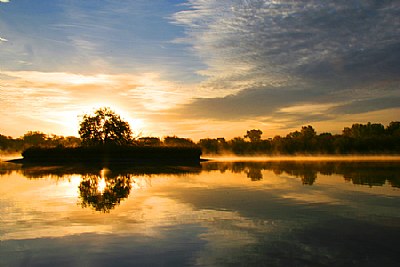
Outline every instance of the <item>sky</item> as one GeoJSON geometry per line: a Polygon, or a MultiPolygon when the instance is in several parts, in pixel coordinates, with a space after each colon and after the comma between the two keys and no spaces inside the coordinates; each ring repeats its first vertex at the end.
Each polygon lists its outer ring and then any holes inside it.
{"type": "Polygon", "coordinates": [[[18,137],[29,131],[40,131],[50,134],[78,136],[79,121],[83,114],[90,113],[100,107],[109,107],[130,123],[135,135],[160,137],[174,135],[193,139],[242,136],[250,129],[262,129],[264,138],[285,134],[311,124],[318,133],[325,132],[340,133],[342,129],[355,123],[373,122],[386,124],[400,119],[400,2],[395,0],[339,0],[335,1],[305,0],[292,1],[270,0],[133,0],[122,1],[102,0],[40,0],[0,0],[0,134],[18,137]]]}

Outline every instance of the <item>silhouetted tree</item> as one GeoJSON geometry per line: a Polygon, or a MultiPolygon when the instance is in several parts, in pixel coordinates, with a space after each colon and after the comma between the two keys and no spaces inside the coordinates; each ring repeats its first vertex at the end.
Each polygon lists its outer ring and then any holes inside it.
{"type": "Polygon", "coordinates": [[[251,129],[253,130],[248,130],[246,135],[243,137],[248,138],[249,138],[251,142],[257,142],[261,141],[261,137],[263,132],[261,130],[257,129],[251,129]]]}
{"type": "Polygon", "coordinates": [[[301,130],[302,151],[303,152],[314,152],[316,149],[316,136],[317,136],[316,132],[311,125],[307,125],[309,126],[303,126],[301,130]]]}
{"type": "Polygon", "coordinates": [[[228,142],[231,147],[232,151],[236,154],[245,154],[248,150],[248,142],[246,142],[243,138],[239,137],[235,137],[235,138],[228,142]]]}
{"type": "Polygon", "coordinates": [[[31,132],[27,132],[23,137],[24,144],[37,146],[40,145],[44,145],[46,141],[47,137],[47,135],[41,132],[37,131],[29,131],[31,132]]]}
{"type": "Polygon", "coordinates": [[[13,138],[9,136],[5,136],[0,134],[0,151],[14,151],[21,150],[22,148],[21,139],[13,139],[13,138]]]}
{"type": "Polygon", "coordinates": [[[219,146],[218,141],[217,139],[205,138],[206,139],[201,139],[198,143],[198,144],[202,149],[203,152],[207,154],[217,154],[219,151],[219,146]]]}
{"type": "Polygon", "coordinates": [[[160,138],[156,137],[142,137],[138,139],[138,144],[148,146],[159,146],[161,145],[161,141],[160,138]]]}
{"type": "Polygon", "coordinates": [[[190,139],[186,138],[182,138],[175,136],[168,136],[164,138],[164,144],[168,146],[175,146],[188,147],[195,146],[195,143],[190,139]]]}
{"type": "Polygon", "coordinates": [[[386,132],[390,135],[400,137],[400,122],[398,121],[394,122],[390,122],[390,123],[386,128],[386,132]]]}
{"type": "Polygon", "coordinates": [[[129,124],[121,119],[115,112],[108,108],[101,108],[96,110],[93,116],[85,114],[80,124],[79,134],[82,140],[82,145],[88,146],[97,145],[124,145],[131,144],[132,140],[132,133],[129,124]]]}
{"type": "Polygon", "coordinates": [[[334,136],[330,133],[322,133],[317,136],[316,137],[316,151],[320,153],[328,153],[330,154],[335,152],[334,149],[334,143],[333,145],[334,140],[334,136]]]}
{"type": "Polygon", "coordinates": [[[197,143],[205,154],[216,154],[223,153],[230,150],[229,144],[226,142],[225,138],[216,138],[214,139],[210,138],[206,138],[204,139],[200,139],[198,143],[197,143]]]}

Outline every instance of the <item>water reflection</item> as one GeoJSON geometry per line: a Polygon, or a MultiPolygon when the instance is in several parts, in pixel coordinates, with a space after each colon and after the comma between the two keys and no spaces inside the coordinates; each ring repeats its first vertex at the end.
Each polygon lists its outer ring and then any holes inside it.
{"type": "Polygon", "coordinates": [[[60,166],[4,166],[7,174],[0,176],[0,212],[1,216],[0,237],[0,266],[113,266],[117,261],[119,266],[377,266],[397,266],[400,259],[397,249],[400,241],[400,190],[395,188],[399,173],[398,163],[316,162],[206,162],[199,168],[184,167],[116,166],[60,166]],[[364,184],[356,187],[352,183],[364,184]]]}
{"type": "Polygon", "coordinates": [[[111,175],[115,176],[124,175],[139,176],[165,174],[163,175],[180,175],[200,173],[202,168],[199,166],[170,166],[154,165],[156,166],[144,165],[117,164],[106,166],[93,164],[91,165],[74,165],[56,166],[26,165],[22,165],[8,163],[9,169],[11,169],[14,165],[14,170],[22,173],[26,177],[30,179],[34,179],[46,177],[61,178],[75,174],[83,176],[90,174],[101,175],[102,170],[108,170],[107,175],[111,175]]]}
{"type": "Polygon", "coordinates": [[[106,172],[102,171],[102,175],[84,175],[81,182],[79,186],[81,205],[83,208],[90,207],[94,208],[97,211],[108,212],[121,202],[123,199],[128,197],[132,187],[131,184],[132,179],[130,175],[126,175],[110,176],[103,174],[106,172]]]}
{"type": "Polygon", "coordinates": [[[277,175],[285,174],[300,178],[303,185],[313,185],[317,180],[318,174],[327,175],[339,174],[343,176],[344,180],[358,185],[377,186],[381,186],[387,183],[394,187],[400,187],[400,165],[396,162],[340,162],[336,161],[330,162],[310,162],[288,161],[280,162],[210,162],[203,165],[203,171],[219,171],[223,173],[228,170],[234,173],[244,173],[253,181],[259,181],[263,179],[262,171],[267,170],[273,171],[277,175]]]}
{"type": "Polygon", "coordinates": [[[198,174],[202,171],[199,166],[158,166],[141,165],[143,166],[120,164],[109,166],[111,169],[101,167],[100,165],[85,165],[49,166],[27,165],[22,165],[2,163],[0,167],[3,170],[0,175],[11,174],[14,170],[29,179],[35,179],[48,178],[58,180],[67,179],[73,175],[80,175],[79,194],[79,205],[83,208],[91,208],[97,211],[106,213],[118,206],[124,199],[128,198],[131,192],[132,186],[139,186],[136,182],[136,178],[141,176],[164,175],[170,175],[177,176],[191,174],[198,174]]]}
{"type": "Polygon", "coordinates": [[[221,173],[228,171],[238,174],[243,173],[252,181],[259,181],[263,179],[263,171],[271,171],[277,175],[288,175],[300,178],[303,185],[312,185],[316,183],[318,174],[327,175],[341,175],[345,181],[358,185],[375,186],[381,186],[387,183],[394,187],[400,188],[400,165],[396,162],[350,162],[346,161],[318,162],[282,161],[280,162],[206,162],[199,166],[191,167],[177,166],[152,166],[118,165],[110,166],[106,173],[101,174],[103,166],[90,165],[80,166],[48,166],[24,165],[1,163],[0,168],[0,175],[5,175],[15,171],[22,173],[26,178],[33,179],[48,177],[59,179],[74,174],[81,175],[83,180],[88,180],[88,177],[92,177],[90,184],[97,184],[96,179],[105,178],[113,180],[122,177],[148,176],[162,174],[171,175],[199,174],[203,172],[219,171],[221,173]],[[93,176],[97,176],[95,180],[93,176]]]}
{"type": "Polygon", "coordinates": [[[400,165],[396,162],[312,162],[284,161],[280,162],[207,162],[198,167],[158,166],[145,166],[119,165],[109,166],[110,169],[97,165],[51,166],[23,165],[0,163],[0,175],[6,175],[15,171],[30,179],[50,178],[58,180],[67,178],[74,174],[80,176],[78,204],[83,208],[91,208],[96,211],[103,212],[109,212],[117,206],[131,194],[132,188],[137,177],[156,175],[171,175],[176,176],[190,174],[198,175],[202,172],[212,172],[216,171],[222,173],[229,171],[236,174],[243,174],[252,181],[260,181],[264,179],[263,171],[271,171],[277,176],[287,175],[299,178],[303,185],[310,186],[318,182],[318,174],[327,175],[338,174],[343,177],[344,181],[359,185],[374,186],[382,186],[387,183],[394,187],[400,188],[400,165]]]}

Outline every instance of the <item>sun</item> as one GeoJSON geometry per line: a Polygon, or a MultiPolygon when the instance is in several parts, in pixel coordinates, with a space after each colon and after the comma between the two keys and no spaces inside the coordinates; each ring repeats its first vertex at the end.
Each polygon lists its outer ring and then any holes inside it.
{"type": "Polygon", "coordinates": [[[135,118],[128,112],[122,108],[118,105],[108,103],[104,102],[97,102],[97,103],[85,109],[85,112],[81,112],[80,115],[81,116],[84,114],[90,114],[94,113],[94,111],[100,108],[108,107],[109,108],[121,117],[122,120],[128,122],[129,125],[131,129],[134,134],[137,133],[143,132],[145,130],[146,126],[145,120],[143,118],[135,117],[135,118]]]}

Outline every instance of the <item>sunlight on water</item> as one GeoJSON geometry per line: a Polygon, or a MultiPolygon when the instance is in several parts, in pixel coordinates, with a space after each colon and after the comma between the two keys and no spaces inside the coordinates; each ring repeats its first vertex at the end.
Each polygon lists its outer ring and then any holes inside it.
{"type": "Polygon", "coordinates": [[[103,194],[105,189],[107,185],[104,177],[103,177],[101,178],[100,178],[97,184],[97,191],[101,194],[103,194]]]}
{"type": "Polygon", "coordinates": [[[399,260],[398,254],[386,249],[386,243],[397,248],[400,242],[400,166],[398,162],[346,161],[251,161],[247,158],[240,161],[209,161],[198,167],[169,167],[163,168],[123,167],[105,169],[62,167],[22,167],[2,163],[0,173],[0,211],[1,215],[0,238],[0,266],[18,266],[33,256],[30,266],[40,266],[49,259],[59,262],[58,266],[77,266],[83,261],[95,264],[97,255],[101,254],[104,260],[113,261],[123,258],[127,266],[150,266],[168,265],[166,259],[171,262],[179,261],[184,265],[219,266],[230,265],[258,265],[268,263],[274,267],[277,259],[285,259],[290,266],[309,259],[316,265],[345,265],[356,262],[360,265],[385,261],[387,266],[399,260]],[[355,249],[364,247],[367,254],[361,251],[355,249]],[[368,247],[374,247],[373,253],[368,247]]]}

